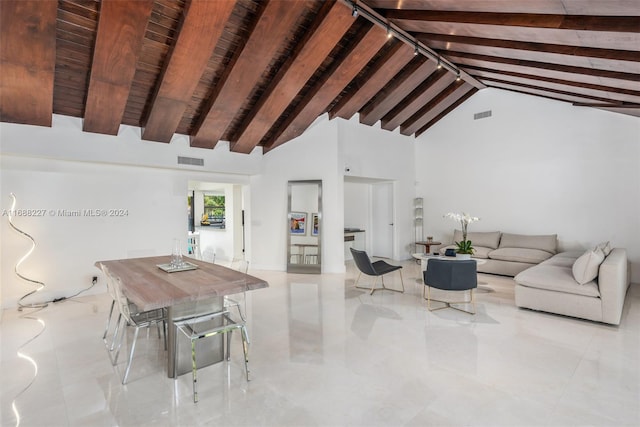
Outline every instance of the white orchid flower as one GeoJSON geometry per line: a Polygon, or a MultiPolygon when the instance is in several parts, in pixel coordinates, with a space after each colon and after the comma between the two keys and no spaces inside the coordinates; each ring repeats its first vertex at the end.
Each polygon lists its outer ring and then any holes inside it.
{"type": "MultiPolygon", "coordinates": [[[[467,232],[469,224],[480,220],[480,218],[472,216],[465,212],[461,213],[453,213],[451,212],[444,215],[444,217],[453,219],[461,224],[462,234],[463,237],[462,242],[455,242],[459,245],[467,242],[467,232]]],[[[472,242],[468,242],[470,252],[463,252],[466,253],[473,253],[474,249],[470,246],[472,242]]]]}

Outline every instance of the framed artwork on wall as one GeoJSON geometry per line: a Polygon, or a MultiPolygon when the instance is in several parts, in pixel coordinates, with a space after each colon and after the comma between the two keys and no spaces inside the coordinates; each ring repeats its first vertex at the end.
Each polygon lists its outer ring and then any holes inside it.
{"type": "Polygon", "coordinates": [[[300,212],[292,212],[289,214],[290,230],[290,235],[306,235],[306,221],[307,217],[306,213],[300,212]]]}
{"type": "Polygon", "coordinates": [[[312,213],[311,230],[311,235],[314,236],[318,236],[319,234],[319,214],[317,213],[312,213]]]}

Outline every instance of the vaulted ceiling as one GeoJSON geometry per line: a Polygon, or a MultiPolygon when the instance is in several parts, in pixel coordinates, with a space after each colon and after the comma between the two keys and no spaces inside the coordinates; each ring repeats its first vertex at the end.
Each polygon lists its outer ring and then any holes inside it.
{"type": "Polygon", "coordinates": [[[320,114],[348,119],[357,114],[362,125],[381,124],[381,128],[418,136],[475,93],[487,86],[640,116],[640,3],[636,0],[363,0],[353,1],[291,0],[0,0],[0,121],[50,126],[53,113],[83,118],[83,131],[116,135],[121,124],[141,127],[141,139],[168,143],[175,133],[189,135],[191,147],[213,148],[220,140],[229,141],[232,152],[249,153],[258,145],[266,152],[302,134],[320,114]]]}

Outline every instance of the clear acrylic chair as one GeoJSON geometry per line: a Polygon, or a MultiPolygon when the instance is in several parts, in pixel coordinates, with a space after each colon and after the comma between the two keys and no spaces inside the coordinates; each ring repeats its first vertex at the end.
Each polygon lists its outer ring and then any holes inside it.
{"type": "Polygon", "coordinates": [[[126,336],[126,326],[134,328],[134,336],[132,341],[126,366],[122,381],[122,385],[126,384],[131,367],[135,351],[136,344],[140,329],[149,327],[155,325],[158,327],[158,336],[160,339],[160,326],[162,326],[165,350],[167,345],[166,340],[166,314],[164,308],[146,311],[139,311],[136,306],[128,301],[122,290],[120,279],[111,275],[112,284],[116,295],[116,305],[119,311],[119,327],[123,329],[120,334],[118,343],[113,360],[113,365],[117,364],[118,357],[124,340],[126,336]]]}
{"type": "MultiPolygon", "coordinates": [[[[193,394],[194,403],[198,403],[197,376],[198,364],[197,347],[196,345],[198,341],[220,335],[223,336],[222,344],[224,348],[223,356],[228,363],[231,358],[231,340],[233,331],[240,331],[243,351],[246,381],[249,381],[249,373],[248,360],[249,347],[248,336],[245,322],[240,318],[234,317],[232,313],[223,306],[221,311],[211,312],[205,309],[196,308],[196,312],[204,312],[204,314],[198,315],[182,320],[174,321],[174,325],[178,331],[191,341],[191,351],[193,394]]],[[[199,301],[206,301],[206,298],[197,297],[199,301]]]]}
{"type": "Polygon", "coordinates": [[[119,321],[120,319],[119,317],[115,325],[116,329],[114,329],[111,341],[108,339],[110,332],[112,324],[113,314],[116,303],[117,298],[115,292],[113,288],[113,282],[110,273],[108,269],[104,264],[100,264],[101,269],[105,277],[106,284],[108,293],[112,300],[110,307],[109,312],[107,319],[104,333],[102,338],[105,345],[108,351],[113,351],[115,344],[115,338],[117,337],[119,321]]]}
{"type": "MultiPolygon", "coordinates": [[[[236,308],[242,321],[246,322],[246,289],[241,293],[224,296],[224,307],[227,309],[236,308]]],[[[249,266],[249,261],[239,258],[234,258],[230,264],[230,268],[231,268],[245,274],[247,274],[249,266]]]]}
{"type": "MultiPolygon", "coordinates": [[[[101,269],[105,276],[107,291],[112,300],[103,335],[103,341],[108,352],[112,365],[116,365],[116,361],[113,356],[121,329],[120,327],[121,323],[122,315],[117,304],[118,300],[116,289],[117,285],[110,271],[106,265],[101,264],[101,269]],[[113,324],[114,310],[117,314],[117,319],[113,324]],[[113,332],[111,329],[113,326],[113,332]]],[[[135,305],[129,302],[129,307],[130,311],[137,311],[135,305]]]]}

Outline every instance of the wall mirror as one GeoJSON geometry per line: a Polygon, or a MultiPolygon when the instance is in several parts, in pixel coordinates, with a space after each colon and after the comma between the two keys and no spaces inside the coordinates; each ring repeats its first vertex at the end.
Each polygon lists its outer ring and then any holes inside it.
{"type": "Polygon", "coordinates": [[[287,237],[287,272],[300,273],[320,274],[322,262],[321,249],[322,223],[322,180],[317,180],[288,181],[288,194],[287,237]]]}

